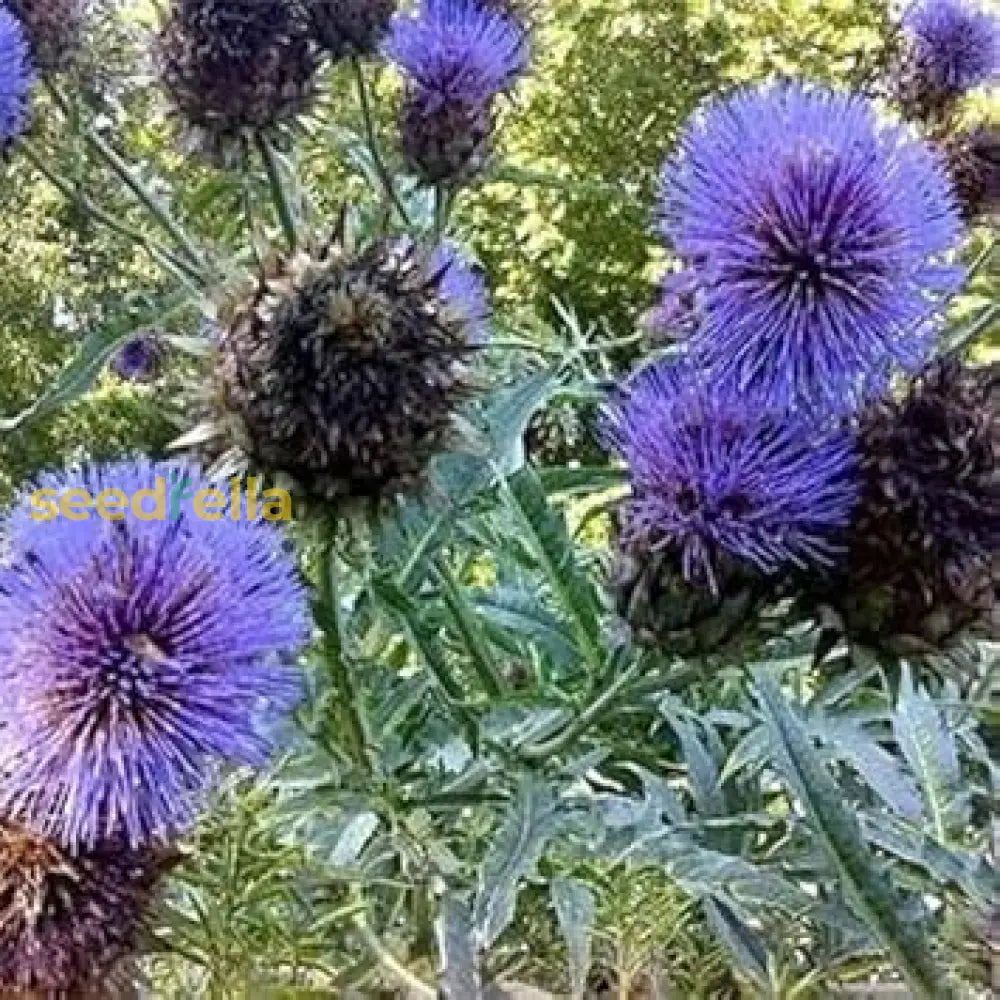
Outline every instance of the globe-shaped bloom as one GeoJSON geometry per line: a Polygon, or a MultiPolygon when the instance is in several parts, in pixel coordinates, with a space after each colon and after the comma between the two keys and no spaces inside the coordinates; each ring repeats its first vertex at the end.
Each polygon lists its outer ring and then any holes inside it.
{"type": "Polygon", "coordinates": [[[54,841],[11,821],[0,819],[0,996],[110,997],[118,994],[109,988],[124,961],[131,956],[141,935],[146,910],[165,861],[151,850],[131,850],[118,843],[105,843],[92,852],[73,853],[54,841]]]}
{"type": "Polygon", "coordinates": [[[34,72],[30,55],[30,46],[21,23],[4,7],[0,5],[0,147],[7,145],[21,134],[27,124],[28,96],[34,81],[34,72]]]}
{"type": "Polygon", "coordinates": [[[43,476],[7,519],[5,565],[0,578],[0,729],[1,811],[77,851],[116,837],[133,847],[171,836],[188,825],[220,762],[258,763],[267,751],[270,725],[299,698],[299,684],[287,661],[307,637],[306,602],[293,565],[273,525],[257,520],[232,520],[218,496],[200,511],[197,492],[207,485],[193,465],[136,461],[43,476]],[[56,512],[55,497],[75,519],[56,512]]]}
{"type": "Polygon", "coordinates": [[[295,0],[175,0],[158,39],[155,52],[162,84],[184,126],[185,145],[224,163],[241,154],[246,140],[256,135],[280,132],[294,125],[312,102],[319,62],[303,9],[295,0]]]}
{"type": "Polygon", "coordinates": [[[871,104],[862,98],[790,84],[743,91],[709,107],[687,130],[676,156],[665,167],[661,226],[679,254],[701,273],[700,326],[691,346],[730,391],[750,391],[776,407],[802,405],[816,413],[846,411],[883,388],[894,363],[912,372],[925,361],[934,338],[936,307],[960,282],[961,270],[947,263],[963,232],[947,174],[927,146],[902,129],[880,123],[871,104]]]}
{"type": "Polygon", "coordinates": [[[407,156],[426,181],[453,181],[480,172],[489,154],[494,127],[492,106],[495,96],[510,88],[526,68],[528,57],[527,30],[518,19],[474,0],[425,0],[415,14],[397,15],[383,50],[397,64],[407,78],[408,88],[401,119],[402,143],[407,156]]]}
{"type": "Polygon", "coordinates": [[[982,6],[971,0],[922,0],[909,8],[903,16],[903,29],[908,45],[909,72],[919,79],[922,89],[928,94],[944,98],[961,95],[1000,76],[1000,14],[987,12],[982,6]]]}
{"type": "Polygon", "coordinates": [[[316,249],[273,260],[249,295],[234,303],[214,355],[214,376],[204,437],[214,456],[226,455],[246,468],[293,482],[299,495],[320,503],[372,504],[419,487],[434,457],[445,450],[454,436],[457,414],[478,388],[474,365],[484,333],[482,304],[472,292],[471,277],[446,249],[436,256],[408,239],[384,239],[360,246],[347,234],[316,249]]]}
{"type": "Polygon", "coordinates": [[[717,590],[721,569],[735,564],[769,575],[791,567],[820,569],[836,560],[839,534],[848,523],[858,492],[852,441],[847,433],[818,430],[798,417],[765,411],[756,403],[717,386],[704,383],[690,364],[665,360],[644,369],[608,408],[603,429],[605,440],[626,462],[632,491],[622,518],[623,542],[628,549],[648,552],[672,551],[686,580],[717,590]]]}

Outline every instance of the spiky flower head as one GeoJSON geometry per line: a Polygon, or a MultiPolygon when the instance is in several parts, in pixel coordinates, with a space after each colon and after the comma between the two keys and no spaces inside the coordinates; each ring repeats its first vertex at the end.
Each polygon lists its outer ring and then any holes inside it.
{"type": "Polygon", "coordinates": [[[218,157],[230,157],[246,134],[268,132],[293,123],[311,102],[318,62],[303,14],[295,0],[175,0],[159,38],[157,53],[161,80],[179,116],[185,123],[189,145],[218,157]]]}
{"type": "Polygon", "coordinates": [[[983,125],[951,136],[945,141],[944,148],[952,180],[963,216],[971,222],[1000,213],[1000,125],[983,125]]]}
{"type": "Polygon", "coordinates": [[[222,494],[208,497],[212,506],[199,511],[197,493],[208,486],[197,468],[181,462],[134,461],[43,475],[4,525],[8,562],[0,578],[0,723],[5,737],[0,742],[0,810],[76,850],[119,836],[132,847],[174,835],[190,822],[221,761],[258,763],[268,749],[267,726],[298,699],[296,673],[284,662],[307,638],[307,605],[293,564],[272,524],[230,518],[222,494]],[[83,490],[92,503],[103,499],[107,507],[83,507],[89,516],[79,519],[83,490]]]}
{"type": "Polygon", "coordinates": [[[35,78],[29,44],[23,27],[16,17],[4,7],[0,5],[0,148],[7,146],[22,133],[27,124],[29,94],[35,78]]]}
{"type": "Polygon", "coordinates": [[[873,105],[865,99],[793,83],[742,91],[710,107],[691,124],[665,170],[661,226],[679,254],[699,271],[702,281],[700,326],[690,345],[729,391],[751,392],[773,407],[801,406],[816,413],[845,411],[884,388],[893,363],[912,371],[926,360],[935,331],[934,306],[960,283],[960,269],[945,265],[963,232],[946,172],[926,145],[899,128],[878,123],[873,105]]]}
{"type": "Polygon", "coordinates": [[[905,47],[901,93],[907,111],[923,117],[945,110],[954,99],[1000,76],[1000,14],[988,11],[976,0],[918,0],[905,12],[902,23],[905,47]]]}
{"type": "Polygon", "coordinates": [[[112,370],[125,381],[138,382],[148,381],[157,375],[165,356],[166,346],[162,338],[156,331],[151,330],[142,332],[129,339],[114,355],[111,362],[112,370]]]}
{"type": "Polygon", "coordinates": [[[384,50],[406,75],[407,91],[401,115],[401,134],[404,151],[416,170],[430,183],[453,182],[470,178],[482,170],[490,154],[494,129],[494,104],[496,96],[512,87],[528,65],[528,39],[525,25],[516,18],[474,0],[424,0],[414,15],[397,15],[384,50]]]}
{"type": "Polygon", "coordinates": [[[626,462],[632,492],[622,515],[622,537],[625,548],[648,552],[669,551],[686,580],[717,592],[722,569],[732,563],[771,576],[791,567],[819,570],[836,561],[838,533],[847,525],[857,494],[852,444],[848,434],[816,430],[798,418],[767,411],[752,401],[703,380],[688,363],[663,360],[641,371],[606,413],[604,439],[626,462]]]}
{"type": "Polygon", "coordinates": [[[314,38],[335,60],[350,55],[364,56],[376,51],[387,33],[398,4],[397,0],[305,0],[309,21],[314,38]]]}
{"type": "Polygon", "coordinates": [[[67,67],[81,46],[91,4],[90,0],[6,0],[8,5],[21,22],[28,38],[36,65],[47,71],[57,71],[67,67]]]}
{"type": "Polygon", "coordinates": [[[268,474],[286,473],[305,495],[324,500],[343,498],[377,499],[416,485],[431,458],[447,445],[457,409],[468,399],[474,387],[470,363],[481,341],[483,317],[475,300],[470,303],[466,278],[453,258],[450,263],[406,240],[385,240],[363,248],[352,247],[350,239],[338,239],[316,250],[277,260],[264,272],[254,293],[239,305],[219,340],[215,372],[218,420],[246,458],[249,468],[268,474]]]}
{"type": "Polygon", "coordinates": [[[842,592],[856,597],[862,611],[880,612],[867,631],[884,635],[906,635],[938,641],[964,627],[977,626],[1000,636],[1000,433],[1000,367],[970,369],[951,359],[937,362],[911,384],[903,398],[888,397],[871,404],[861,417],[859,438],[864,488],[850,532],[850,577],[842,592]]]}
{"type": "Polygon", "coordinates": [[[73,853],[55,841],[35,833],[17,823],[0,818],[0,990],[4,995],[87,996],[110,997],[109,982],[113,982],[118,965],[133,953],[160,869],[159,860],[153,852],[131,850],[119,844],[105,844],[92,851],[73,853]]]}

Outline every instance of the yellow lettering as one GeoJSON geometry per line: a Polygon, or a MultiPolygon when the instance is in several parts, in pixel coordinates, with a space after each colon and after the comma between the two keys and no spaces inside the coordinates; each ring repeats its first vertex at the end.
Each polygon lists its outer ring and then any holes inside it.
{"type": "Polygon", "coordinates": [[[240,494],[241,484],[240,476],[234,476],[230,481],[231,492],[230,511],[230,518],[234,521],[239,521],[241,514],[241,498],[240,494]]]}
{"type": "Polygon", "coordinates": [[[123,520],[127,516],[125,512],[129,503],[127,495],[122,490],[115,488],[109,488],[99,493],[96,499],[96,508],[99,517],[105,520],[116,521],[123,520]]]}
{"type": "Polygon", "coordinates": [[[289,492],[283,489],[272,488],[265,491],[263,495],[263,518],[267,521],[290,521],[292,517],[292,501],[289,492]]]}
{"type": "Polygon", "coordinates": [[[226,496],[218,489],[211,488],[200,490],[196,493],[193,500],[194,513],[200,519],[210,521],[219,521],[223,516],[222,512],[226,504],[226,496]]]}
{"type": "Polygon", "coordinates": [[[166,481],[164,477],[157,476],[155,489],[145,489],[136,491],[131,500],[131,510],[135,517],[141,521],[166,520],[166,481]],[[144,510],[143,501],[150,497],[156,502],[152,511],[144,510]]]}
{"type": "Polygon", "coordinates": [[[86,490],[79,488],[71,488],[63,493],[60,499],[60,509],[63,516],[72,521],[83,521],[89,518],[89,508],[93,506],[93,499],[86,490]]]}
{"type": "Polygon", "coordinates": [[[59,507],[55,500],[58,496],[56,489],[42,488],[33,493],[30,499],[32,510],[30,516],[33,520],[43,522],[51,520],[59,515],[59,507]]]}

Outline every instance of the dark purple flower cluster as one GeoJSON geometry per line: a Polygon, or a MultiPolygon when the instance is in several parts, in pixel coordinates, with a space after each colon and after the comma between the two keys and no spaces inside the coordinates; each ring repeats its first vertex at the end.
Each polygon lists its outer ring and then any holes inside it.
{"type": "Polygon", "coordinates": [[[480,173],[490,152],[494,126],[494,98],[511,87],[526,68],[529,53],[527,28],[519,19],[481,0],[424,0],[416,13],[398,15],[383,49],[404,74],[408,84],[401,120],[402,145],[413,166],[429,183],[454,182],[480,173]]]}

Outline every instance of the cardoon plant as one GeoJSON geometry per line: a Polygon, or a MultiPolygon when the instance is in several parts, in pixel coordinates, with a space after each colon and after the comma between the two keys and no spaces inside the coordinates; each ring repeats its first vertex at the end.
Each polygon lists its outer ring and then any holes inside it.
{"type": "Polygon", "coordinates": [[[402,144],[409,161],[426,181],[434,183],[461,181],[481,172],[489,155],[494,128],[495,98],[510,89],[528,65],[527,27],[515,17],[475,0],[424,0],[415,15],[398,15],[384,48],[387,55],[402,71],[408,84],[400,124],[402,144]]]}
{"type": "Polygon", "coordinates": [[[237,304],[215,350],[213,401],[217,448],[237,450],[243,467],[270,475],[287,474],[305,495],[322,500],[357,498],[379,499],[418,484],[430,460],[451,439],[456,413],[474,390],[472,363],[485,335],[486,304],[477,279],[450,249],[428,251],[407,240],[389,239],[355,250],[341,240],[273,262],[249,297],[237,304]]]}
{"type": "Polygon", "coordinates": [[[976,0],[919,0],[906,10],[902,22],[905,50],[898,89],[906,110],[921,118],[934,117],[948,111],[952,102],[968,92],[997,78],[1000,73],[1000,14],[990,11],[976,0]]]}
{"type": "Polygon", "coordinates": [[[168,837],[187,826],[220,761],[259,762],[268,747],[267,725],[296,701],[300,686],[282,658],[292,655],[307,637],[305,600],[294,569],[272,525],[245,520],[249,513],[216,507],[207,518],[193,505],[196,492],[208,485],[194,466],[141,460],[42,476],[34,493],[17,507],[5,524],[7,555],[0,595],[0,658],[3,683],[0,810],[76,851],[119,837],[133,847],[168,837]],[[105,490],[109,507],[79,519],[79,508],[53,515],[58,499],[83,495],[98,501],[105,490]],[[38,497],[58,498],[46,508],[38,497]]]}
{"type": "Polygon", "coordinates": [[[6,146],[19,136],[26,127],[28,118],[28,98],[34,79],[34,74],[29,45],[23,26],[5,7],[0,7],[0,146],[6,146]]]}
{"type": "Polygon", "coordinates": [[[864,99],[797,84],[783,84],[742,91],[710,106],[690,126],[663,175],[662,230],[681,257],[696,267],[701,280],[700,323],[690,347],[729,391],[754,393],[769,407],[802,406],[814,412],[843,412],[884,389],[894,365],[913,372],[924,363],[934,342],[936,306],[959,285],[961,270],[948,264],[963,232],[946,172],[926,146],[901,129],[879,122],[874,107],[864,99]]]}
{"type": "Polygon", "coordinates": [[[128,958],[137,944],[153,889],[164,865],[150,850],[132,850],[119,843],[107,843],[92,851],[75,852],[10,820],[0,820],[0,990],[6,996],[113,996],[112,986],[122,960],[128,958]]]}
{"type": "Polygon", "coordinates": [[[606,413],[605,438],[626,463],[632,491],[621,520],[624,546],[648,552],[667,550],[674,554],[678,570],[691,583],[717,590],[722,566],[736,562],[768,576],[793,567],[822,571],[836,561],[842,529],[848,524],[857,489],[851,440],[845,433],[816,430],[803,420],[769,411],[721,386],[706,384],[688,363],[666,360],[639,373],[606,413]]]}
{"type": "Polygon", "coordinates": [[[189,145],[216,156],[229,157],[246,136],[258,136],[293,123],[311,102],[318,62],[303,14],[294,0],[174,0],[159,39],[157,55],[161,79],[171,101],[184,126],[189,145]]]}

